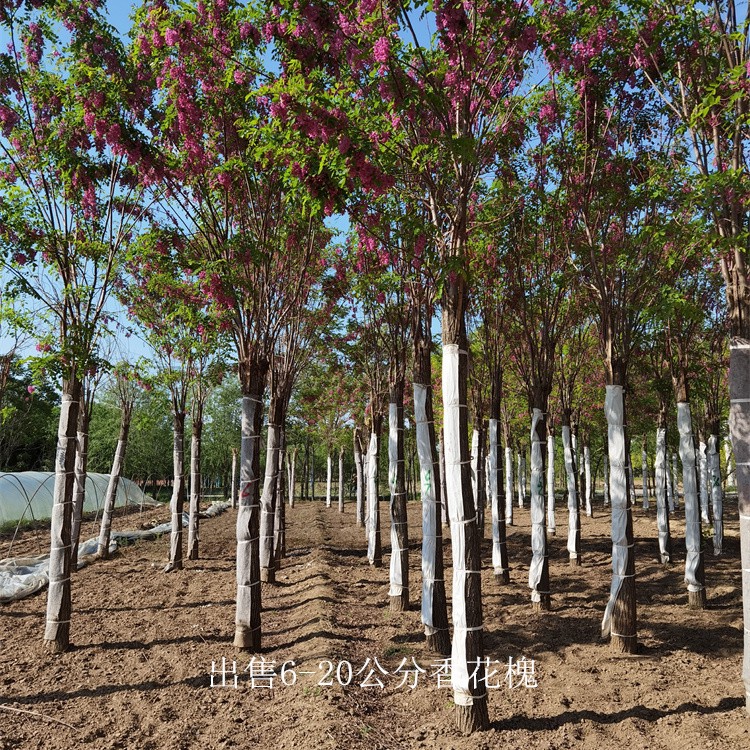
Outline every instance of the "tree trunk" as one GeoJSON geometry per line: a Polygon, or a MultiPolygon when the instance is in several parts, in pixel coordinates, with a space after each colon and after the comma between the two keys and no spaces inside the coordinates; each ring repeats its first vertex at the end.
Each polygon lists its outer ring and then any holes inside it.
{"type": "Polygon", "coordinates": [[[381,417],[373,415],[368,456],[367,472],[368,476],[367,490],[368,512],[366,521],[368,536],[368,551],[367,555],[370,565],[377,568],[382,567],[382,551],[378,488],[378,463],[381,417]]]}
{"type": "Polygon", "coordinates": [[[170,513],[171,517],[170,556],[169,561],[165,567],[163,572],[169,572],[183,568],[182,530],[182,521],[185,497],[184,446],[185,411],[174,411],[173,416],[173,486],[170,504],[170,513]]]}
{"type": "Polygon", "coordinates": [[[738,495],[743,602],[744,640],[744,654],[742,674],[746,692],[746,709],[750,714],[750,341],[746,331],[743,338],[733,337],[730,346],[730,366],[729,370],[730,410],[729,425],[732,447],[736,463],[736,483],[738,495]]]}
{"type": "Polygon", "coordinates": [[[546,437],[547,433],[545,416],[546,406],[535,406],[532,411],[531,440],[531,475],[530,479],[531,499],[531,539],[532,557],[529,573],[529,585],[534,610],[547,612],[550,608],[550,591],[548,555],[546,537],[544,480],[544,466],[546,455],[546,437]]]}
{"type": "MultiPolygon", "coordinates": [[[[668,513],[673,513],[675,509],[674,494],[674,478],[665,444],[664,449],[664,466],[666,485],[666,494],[668,513]]],[[[658,487],[658,479],[657,481],[657,489],[658,487]]]]}
{"type": "Polygon", "coordinates": [[[286,417],[286,407],[284,410],[281,419],[279,447],[277,454],[276,485],[276,494],[274,528],[274,568],[278,571],[281,567],[281,560],[286,557],[285,526],[285,510],[286,506],[285,497],[286,490],[284,464],[286,453],[286,435],[285,431],[286,417]]]}
{"type": "Polygon", "coordinates": [[[727,438],[724,443],[724,448],[726,471],[726,488],[737,486],[735,473],[732,467],[732,454],[730,440],[727,438]]]}
{"type": "Polygon", "coordinates": [[[234,646],[243,651],[258,652],[261,647],[261,600],[259,542],[259,477],[260,473],[259,444],[261,435],[263,395],[267,369],[262,366],[241,363],[242,385],[243,391],[241,433],[242,437],[240,463],[240,492],[237,519],[237,590],[234,646]]]}
{"type": "Polygon", "coordinates": [[[362,449],[359,428],[355,427],[353,434],[353,448],[356,478],[356,525],[359,527],[363,526],[365,517],[364,502],[364,471],[362,449]]]}
{"type": "Polygon", "coordinates": [[[550,535],[556,535],[555,506],[555,441],[551,421],[549,419],[548,424],[547,447],[547,528],[550,535]]]}
{"type": "Polygon", "coordinates": [[[568,533],[567,548],[571,565],[577,566],[581,564],[581,552],[580,545],[581,531],[577,477],[577,473],[575,465],[570,424],[570,411],[564,409],[562,419],[562,436],[568,500],[568,533]]]}
{"type": "Polygon", "coordinates": [[[272,396],[269,408],[269,422],[267,430],[267,447],[263,489],[260,501],[260,541],[259,545],[260,563],[260,581],[270,583],[275,583],[274,542],[275,538],[275,518],[276,514],[279,462],[281,447],[281,438],[283,418],[283,410],[280,397],[272,396]]]}
{"type": "Polygon", "coordinates": [[[339,451],[339,469],[338,492],[338,509],[340,513],[344,513],[344,450],[342,446],[339,451]]]}
{"type": "Polygon", "coordinates": [[[289,505],[290,509],[294,507],[295,499],[296,477],[296,466],[297,446],[294,446],[291,455],[291,460],[288,467],[289,474],[288,481],[289,505]]]}
{"type": "Polygon", "coordinates": [[[589,445],[585,443],[583,447],[584,481],[584,494],[586,509],[586,515],[589,517],[593,517],[593,500],[592,483],[591,462],[590,449],[589,445]]]}
{"type": "Polygon", "coordinates": [[[657,516],[657,526],[660,560],[665,566],[671,561],[672,549],[666,493],[668,483],[665,470],[666,466],[666,405],[663,405],[660,414],[656,437],[655,478],[655,489],[657,516]]]}
{"type": "Polygon", "coordinates": [[[705,576],[702,545],[701,522],[697,481],[696,453],[692,431],[692,422],[690,406],[687,401],[677,401],[677,418],[680,441],[680,456],[683,468],[683,476],[686,546],[685,579],[688,589],[688,602],[691,609],[703,609],[706,605],[705,576]]]}
{"type": "Polygon", "coordinates": [[[710,524],[709,511],[709,476],[707,454],[707,446],[702,437],[699,442],[698,458],[699,466],[699,477],[700,499],[701,519],[702,523],[707,525],[710,524]]]}
{"type": "Polygon", "coordinates": [[[71,539],[71,558],[70,567],[72,572],[77,571],[78,553],[78,545],[79,545],[86,485],[90,418],[91,414],[90,405],[83,402],[79,410],[77,433],[77,447],[75,463],[75,485],[72,514],[71,539]]]}
{"type": "Polygon", "coordinates": [[[609,472],[609,458],[607,446],[605,444],[605,454],[603,458],[603,471],[604,493],[604,506],[610,506],[610,495],[609,472]]]}
{"type": "Polygon", "coordinates": [[[404,384],[402,380],[391,385],[389,391],[389,439],[388,443],[391,533],[390,588],[389,594],[391,611],[405,611],[409,609],[408,570],[408,527],[406,503],[404,445],[404,384]]]}
{"type": "Polygon", "coordinates": [[[514,488],[513,465],[513,451],[506,438],[505,457],[505,510],[504,508],[506,526],[513,524],[513,506],[514,488]]]}
{"type": "Polygon", "coordinates": [[[199,401],[194,407],[191,434],[190,498],[189,509],[188,540],[188,559],[193,560],[199,559],[199,517],[202,494],[202,480],[201,463],[203,416],[203,404],[199,401]]]}
{"type": "Polygon", "coordinates": [[[712,434],[709,438],[707,459],[709,467],[712,506],[714,555],[718,556],[722,554],[723,542],[723,495],[721,475],[718,434],[712,434]]]}
{"type": "Polygon", "coordinates": [[[610,635],[613,650],[624,653],[637,653],[637,633],[634,543],[627,457],[629,450],[624,392],[625,372],[617,372],[610,362],[610,369],[614,371],[614,383],[606,384],[605,410],[608,426],[608,447],[610,459],[610,494],[612,513],[611,531],[612,541],[612,565],[613,573],[610,594],[602,624],[602,636],[610,635]]]}
{"type": "Polygon", "coordinates": [[[679,486],[678,461],[677,454],[673,452],[672,455],[672,469],[673,491],[674,507],[675,509],[679,508],[679,486]]]}
{"type": "Polygon", "coordinates": [[[327,469],[326,492],[326,507],[331,507],[332,499],[332,459],[331,450],[329,446],[327,457],[327,469]]]}
{"type": "Polygon", "coordinates": [[[471,486],[468,422],[467,387],[468,373],[468,344],[464,316],[466,295],[461,279],[449,283],[444,293],[442,338],[443,342],[442,376],[444,415],[444,433],[447,494],[451,527],[453,572],[453,603],[452,612],[454,631],[452,650],[452,683],[456,708],[456,720],[459,730],[466,733],[487,728],[489,723],[484,662],[481,583],[481,566],[478,530],[471,486]]]}
{"type": "Polygon", "coordinates": [[[413,343],[414,347],[413,372],[414,412],[417,454],[420,468],[420,485],[422,509],[422,598],[421,615],[427,647],[434,652],[444,655],[451,654],[451,644],[448,620],[443,558],[442,516],[443,478],[436,442],[432,393],[431,347],[431,306],[428,305],[424,315],[418,304],[413,305],[413,343]]]}
{"type": "Polygon", "coordinates": [[[70,561],[72,506],[74,488],[76,440],[81,383],[76,379],[64,380],[59,420],[51,524],[51,539],[48,588],[44,642],[45,650],[51,653],[59,653],[67,650],[70,643],[71,600],[70,561]]]}
{"type": "Polygon", "coordinates": [[[124,464],[132,412],[132,405],[124,404],[122,408],[120,431],[109,479],[104,501],[102,519],[97,548],[97,556],[103,559],[108,559],[111,533],[112,517],[116,499],[118,487],[124,464]]]}
{"type": "Polygon", "coordinates": [[[643,510],[648,510],[649,508],[648,474],[648,456],[646,448],[646,441],[644,436],[641,455],[642,471],[642,506],[643,510]]]}
{"type": "Polygon", "coordinates": [[[443,447],[443,442],[442,440],[437,443],[437,449],[439,460],[439,469],[440,485],[442,517],[442,521],[444,525],[448,525],[449,521],[446,484],[445,477],[445,459],[443,447]]]}

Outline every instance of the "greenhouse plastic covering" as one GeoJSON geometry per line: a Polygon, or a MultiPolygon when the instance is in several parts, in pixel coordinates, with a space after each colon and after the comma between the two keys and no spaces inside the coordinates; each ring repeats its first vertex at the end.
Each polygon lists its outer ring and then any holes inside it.
{"type": "MultiPolygon", "coordinates": [[[[27,597],[46,587],[48,582],[49,554],[31,557],[15,558],[0,560],[0,603],[9,602],[27,597]]],[[[171,531],[171,521],[146,530],[131,530],[112,533],[109,548],[110,555],[116,550],[117,546],[130,544],[137,541],[153,539],[171,531]]],[[[94,560],[99,538],[94,537],[78,544],[78,570],[94,560]]],[[[204,511],[199,514],[201,518],[215,517],[230,507],[230,503],[218,501],[213,503],[204,511]]],[[[183,513],[182,526],[187,527],[189,517],[187,513],[183,513]]]]}
{"type": "MultiPolygon", "coordinates": [[[[17,473],[0,473],[0,525],[11,522],[47,519],[51,517],[55,476],[54,472],[21,472],[17,473]]],[[[100,511],[103,507],[109,478],[109,474],[88,473],[86,481],[85,502],[83,512],[100,511]]],[[[155,505],[156,501],[141,491],[136,483],[121,477],[114,507],[122,507],[126,505],[155,505]]]]}

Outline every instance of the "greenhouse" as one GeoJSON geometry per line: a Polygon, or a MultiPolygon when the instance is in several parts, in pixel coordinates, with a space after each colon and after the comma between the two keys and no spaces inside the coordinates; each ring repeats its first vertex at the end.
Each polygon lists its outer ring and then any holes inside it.
{"type": "MultiPolygon", "coordinates": [[[[30,472],[0,473],[0,525],[16,522],[49,519],[51,515],[55,475],[51,472],[28,471],[30,472]]],[[[90,473],[87,477],[85,499],[83,512],[101,512],[109,479],[107,474],[90,473]]],[[[118,485],[115,507],[123,507],[129,505],[155,505],[156,501],[146,494],[131,480],[121,478],[118,485]]]]}

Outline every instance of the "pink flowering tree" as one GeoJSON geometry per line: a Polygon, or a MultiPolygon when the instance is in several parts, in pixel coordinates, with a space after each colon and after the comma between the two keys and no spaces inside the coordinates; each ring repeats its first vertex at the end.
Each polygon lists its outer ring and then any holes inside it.
{"type": "Polygon", "coordinates": [[[48,607],[44,639],[47,648],[57,653],[68,648],[70,625],[70,540],[77,422],[82,378],[96,349],[121,253],[142,219],[140,183],[135,179],[136,170],[144,181],[156,177],[138,125],[148,100],[115,30],[107,24],[101,3],[43,3],[29,2],[3,3],[0,9],[0,29],[10,45],[0,56],[0,237],[2,263],[37,311],[46,311],[57,333],[50,364],[63,383],[55,482],[48,607]]]}

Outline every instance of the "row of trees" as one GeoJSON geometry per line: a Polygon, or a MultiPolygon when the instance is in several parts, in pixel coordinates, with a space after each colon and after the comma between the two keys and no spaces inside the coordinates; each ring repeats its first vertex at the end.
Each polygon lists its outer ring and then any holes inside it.
{"type": "MultiPolygon", "coordinates": [[[[46,638],[51,650],[64,650],[69,642],[71,537],[75,483],[84,473],[93,382],[101,371],[100,339],[111,326],[110,298],[116,295],[146,330],[172,403],[174,477],[184,477],[184,432],[189,393],[193,399],[191,451],[198,450],[205,401],[229,358],[235,360],[242,395],[235,646],[254,651],[261,646],[260,581],[272,582],[280,541],[285,427],[295,381],[313,353],[312,341],[326,345],[337,308],[349,309],[351,327],[344,346],[356,380],[329,413],[331,431],[346,414],[355,424],[359,475],[368,477],[368,557],[376,565],[381,555],[377,471],[380,436],[387,413],[391,531],[390,600],[396,610],[409,604],[404,461],[404,402],[410,365],[424,504],[423,568],[426,635],[440,649],[448,634],[441,560],[440,474],[434,421],[441,421],[444,476],[453,550],[453,680],[458,726],[468,732],[488,724],[483,655],[479,544],[483,487],[482,432],[487,419],[490,500],[498,577],[506,578],[504,482],[499,435],[509,423],[508,381],[518,377],[529,428],[533,558],[529,583],[536,608],[550,605],[543,490],[551,398],[555,390],[569,478],[573,475],[571,429],[580,384],[593,382],[594,341],[603,365],[614,579],[602,627],[617,650],[637,649],[634,546],[627,463],[634,361],[651,362],[646,384],[658,397],[662,430],[674,389],[685,492],[688,596],[697,607],[705,601],[691,406],[692,356],[714,377],[705,395],[707,435],[719,436],[724,343],[729,333],[729,424],[736,457],[744,571],[750,571],[750,475],[748,471],[750,296],[747,284],[747,36],[734,2],[674,7],[662,2],[437,2],[265,3],[145,1],[138,9],[127,46],[107,23],[103,3],[15,2],[0,7],[0,21],[10,47],[0,58],[0,236],[9,295],[25,301],[40,343],[43,367],[62,383],[46,638]],[[334,246],[326,216],[347,214],[352,232],[343,244],[334,246]],[[441,315],[440,375],[432,376],[431,328],[437,308],[441,315]],[[266,469],[261,493],[260,442],[265,399],[269,397],[266,469]]],[[[170,570],[182,567],[182,481],[174,482],[170,570]]],[[[569,551],[577,556],[578,523],[570,522],[569,551]]],[[[190,523],[189,551],[197,555],[197,527],[190,523]]],[[[750,640],[743,672],[750,696],[750,640]]],[[[750,600],[750,572],[745,572],[742,592],[750,600]]],[[[578,502],[574,484],[568,489],[571,512],[578,502]]],[[[658,466],[665,466],[660,432],[658,466]]],[[[659,503],[660,533],[667,515],[659,503]]]]}

